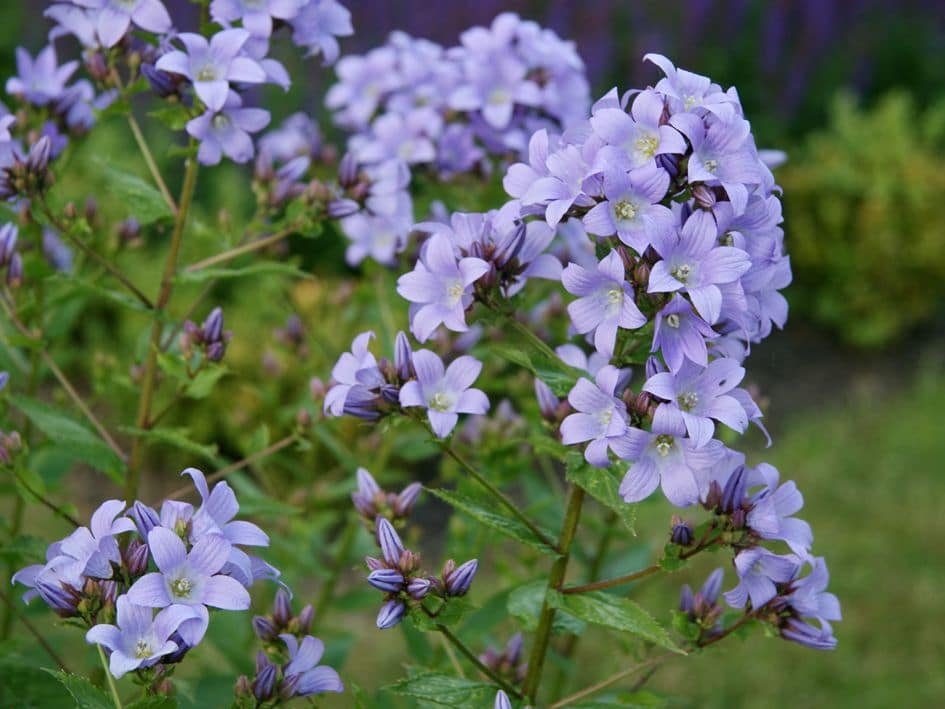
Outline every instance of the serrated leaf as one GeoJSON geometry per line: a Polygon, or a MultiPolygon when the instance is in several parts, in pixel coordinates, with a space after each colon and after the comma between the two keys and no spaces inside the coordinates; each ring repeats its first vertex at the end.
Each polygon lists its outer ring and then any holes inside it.
{"type": "Polygon", "coordinates": [[[158,189],[140,177],[103,163],[105,175],[110,195],[116,203],[124,205],[128,215],[133,215],[139,223],[145,225],[164,218],[171,218],[173,214],[158,189]]]}
{"type": "Polygon", "coordinates": [[[481,503],[456,492],[440,489],[426,488],[433,494],[456,509],[467,514],[483,524],[513,539],[549,555],[558,556],[558,552],[538,538],[523,522],[507,513],[504,508],[496,504],[489,508],[484,507],[481,503]]]}
{"type": "Polygon", "coordinates": [[[548,593],[548,601],[552,605],[590,623],[618,631],[630,633],[677,653],[686,654],[671,639],[666,629],[645,610],[632,600],[604,592],[564,594],[551,590],[548,593]]]}
{"type": "Polygon", "coordinates": [[[535,346],[528,339],[523,338],[514,345],[496,343],[491,346],[490,350],[511,362],[531,371],[534,375],[546,383],[555,395],[561,397],[567,396],[580,377],[585,374],[579,370],[568,365],[556,356],[552,356],[535,346]]]}
{"type": "Polygon", "coordinates": [[[75,700],[76,706],[80,709],[114,709],[114,702],[107,693],[91,684],[89,680],[81,676],[60,671],[45,670],[62,683],[75,700]]]}
{"type": "MultiPolygon", "coordinates": [[[[528,631],[533,631],[537,629],[539,617],[544,600],[548,584],[543,580],[537,580],[514,589],[509,595],[506,606],[509,613],[521,622],[524,629],[528,631]]],[[[552,628],[553,632],[562,633],[579,634],[583,632],[586,626],[584,622],[565,612],[560,612],[555,615],[552,628]]]]}
{"type": "Polygon", "coordinates": [[[477,609],[463,598],[449,598],[438,610],[430,609],[437,614],[432,618],[420,608],[416,607],[411,611],[410,618],[415,628],[426,632],[437,631],[439,625],[450,627],[457,625],[465,616],[477,609]]]}
{"type": "Polygon", "coordinates": [[[422,671],[386,687],[383,689],[402,695],[426,701],[438,705],[453,707],[487,706],[486,702],[493,702],[497,688],[491,684],[442,674],[430,671],[422,671]]]}
{"type": "Polygon", "coordinates": [[[619,483],[611,468],[598,468],[588,464],[581,453],[574,451],[567,453],[566,476],[568,481],[580,487],[599,502],[614,511],[628,531],[635,534],[636,506],[625,502],[619,494],[619,483]]]}
{"type": "Polygon", "coordinates": [[[105,473],[119,485],[124,482],[124,463],[113,450],[92,431],[76,421],[67,414],[41,401],[26,397],[16,395],[8,397],[12,404],[18,409],[45,435],[73,459],[83,462],[105,473]]]}
{"type": "Polygon", "coordinates": [[[212,280],[220,280],[241,278],[264,275],[285,275],[309,279],[314,276],[289,263],[270,261],[264,261],[237,268],[214,268],[210,267],[192,271],[184,270],[176,276],[175,281],[182,283],[200,283],[212,280]]]}
{"type": "Polygon", "coordinates": [[[129,426],[119,429],[126,433],[144,438],[150,441],[163,443],[187,452],[192,453],[216,465],[221,466],[223,462],[218,454],[218,447],[214,444],[200,444],[190,438],[188,429],[182,428],[165,428],[143,429],[129,426]]]}

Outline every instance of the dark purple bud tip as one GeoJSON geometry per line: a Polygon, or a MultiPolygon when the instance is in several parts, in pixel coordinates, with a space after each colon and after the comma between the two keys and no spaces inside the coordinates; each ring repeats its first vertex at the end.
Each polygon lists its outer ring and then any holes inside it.
{"type": "Polygon", "coordinates": [[[368,583],[379,590],[389,593],[396,593],[402,590],[405,582],[404,576],[399,572],[393,569],[379,569],[370,573],[367,578],[368,583]]]}
{"type": "Polygon", "coordinates": [[[449,576],[444,578],[444,584],[448,595],[453,596],[463,596],[468,592],[478,568],[478,560],[474,559],[466,562],[455,569],[449,576]]]}
{"type": "Polygon", "coordinates": [[[252,625],[254,632],[259,639],[268,642],[274,642],[278,636],[278,630],[275,625],[270,619],[263,616],[255,616],[252,620],[252,625]]]}
{"type": "Polygon", "coordinates": [[[202,334],[204,342],[211,343],[216,342],[221,340],[223,328],[223,315],[221,307],[215,307],[208,316],[204,322],[202,328],[202,334]]]}
{"type": "Polygon", "coordinates": [[[51,148],[51,141],[49,137],[44,135],[30,148],[26,163],[27,170],[31,173],[38,174],[43,173],[47,168],[50,156],[51,148]]]}
{"type": "Polygon", "coordinates": [[[222,360],[225,355],[226,345],[222,342],[215,342],[207,347],[206,352],[207,359],[212,362],[218,362],[222,360]]]}
{"type": "Polygon", "coordinates": [[[401,600],[389,600],[381,607],[376,620],[376,624],[379,629],[388,629],[397,625],[403,618],[406,612],[406,606],[401,600]]]}
{"type": "Polygon", "coordinates": [[[692,544],[694,537],[694,531],[690,523],[674,515],[672,524],[671,539],[672,543],[681,546],[688,546],[692,544]]]}
{"type": "Polygon", "coordinates": [[[745,466],[739,466],[732,474],[723,489],[719,506],[721,511],[727,514],[731,514],[740,507],[746,493],[745,466]]]}
{"type": "Polygon", "coordinates": [[[275,594],[272,617],[275,624],[280,627],[286,626],[292,617],[291,602],[288,592],[284,589],[280,588],[275,594]]]}

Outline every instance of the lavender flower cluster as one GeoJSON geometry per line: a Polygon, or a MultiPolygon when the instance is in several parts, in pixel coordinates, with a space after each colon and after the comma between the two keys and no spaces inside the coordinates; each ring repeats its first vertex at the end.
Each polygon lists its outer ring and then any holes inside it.
{"type": "Polygon", "coordinates": [[[422,571],[420,555],[406,548],[390,520],[379,512],[388,505],[393,519],[403,521],[408,517],[421,490],[419,483],[413,483],[397,496],[391,496],[383,491],[368,471],[362,468],[357,473],[358,490],[351,496],[356,508],[368,524],[373,525],[376,540],[381,552],[381,558],[366,557],[365,562],[370,572],[366,580],[371,586],[385,594],[385,600],[377,616],[376,624],[379,629],[388,629],[400,623],[410,609],[416,607],[434,619],[451,599],[467,595],[478,568],[478,559],[473,559],[458,565],[451,558],[445,563],[439,576],[429,575],[422,571]],[[442,604],[433,611],[422,603],[427,596],[439,598],[442,604]]]}
{"type": "MultiPolygon", "coordinates": [[[[61,617],[77,619],[89,628],[85,638],[108,649],[110,671],[117,679],[132,671],[147,671],[147,681],[157,683],[165,673],[161,666],[176,664],[203,639],[209,624],[209,609],[246,610],[251,605],[248,591],[258,579],[278,580],[280,572],[262,559],[246,552],[243,547],[268,547],[270,537],[254,523],[235,519],[240,507],[231,487],[224,480],[210,489],[203,472],[190,467],[181,474],[191,476],[202,503],[196,509],[190,503],[167,499],[158,511],[137,500],[129,509],[123,500],[106,500],[92,515],[89,527],[79,527],[68,536],[48,546],[45,563],[26,567],[15,574],[12,580],[29,588],[23,600],[41,599],[61,617]]],[[[286,668],[286,677],[306,671],[286,668]]],[[[297,655],[289,639],[284,639],[292,656],[297,655]]],[[[310,663],[306,654],[296,665],[310,663]]],[[[323,688],[317,691],[341,691],[323,688]]]]}

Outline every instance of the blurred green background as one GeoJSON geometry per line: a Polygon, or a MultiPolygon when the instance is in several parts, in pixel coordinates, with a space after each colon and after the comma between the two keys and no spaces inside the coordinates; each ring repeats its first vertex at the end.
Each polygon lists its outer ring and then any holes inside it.
{"type": "MultiPolygon", "coordinates": [[[[597,95],[615,84],[624,88],[652,81],[656,72],[639,61],[648,50],[665,53],[678,64],[738,88],[760,146],[784,149],[790,161],[776,173],[785,191],[785,228],[796,280],[786,293],[793,307],[788,327],[754,349],[747,365],[775,442],[766,452],[752,436],[754,449],[800,485],[815,534],[815,552],[826,556],[844,613],[836,652],[819,653],[760,636],[724,643],[698,658],[668,664],[649,685],[683,707],[841,707],[938,706],[945,703],[945,569],[943,501],[945,497],[945,253],[945,9],[941,1],[733,0],[666,2],[479,2],[475,4],[349,0],[357,35],[342,43],[342,53],[366,50],[398,28],[451,45],[467,25],[487,23],[501,10],[514,9],[577,41],[597,95]]],[[[212,300],[226,305],[228,325],[239,332],[227,360],[236,374],[274,380],[266,391],[239,385],[229,393],[230,416],[223,422],[212,416],[213,401],[196,403],[187,420],[196,438],[218,441],[221,453],[235,459],[252,447],[245,432],[288,424],[312,374],[326,377],[331,364],[365,321],[402,322],[402,304],[379,313],[370,290],[351,290],[355,274],[344,269],[339,235],[325,234],[317,243],[293,239],[288,249],[316,278],[287,289],[282,283],[216,287],[212,300]],[[273,333],[294,312],[305,325],[305,352],[283,345],[273,333]]],[[[316,522],[319,505],[344,505],[346,490],[313,453],[274,466],[269,494],[291,481],[292,505],[310,518],[288,517],[273,559],[296,563],[299,578],[325,578],[315,540],[339,541],[339,529],[316,522]]],[[[372,688],[401,676],[405,638],[398,633],[375,636],[354,563],[340,575],[343,603],[325,620],[333,659],[350,652],[342,676],[372,688]]],[[[112,319],[104,308],[99,322],[86,313],[83,334],[98,352],[95,362],[71,362],[91,380],[112,385],[126,374],[112,370],[120,342],[141,349],[140,321],[112,319]]],[[[201,183],[198,214],[208,231],[225,232],[226,225],[246,218],[253,196],[235,168],[220,168],[201,183]]],[[[0,9],[0,69],[5,77],[13,71],[13,49],[18,43],[37,51],[47,31],[34,2],[7,2],[0,9]]],[[[266,94],[275,119],[301,108],[315,113],[332,72],[286,56],[297,85],[290,95],[266,94]]],[[[214,622],[207,665],[246,670],[249,626],[238,619],[214,622]]],[[[678,583],[700,584],[715,560],[704,559],[666,583],[640,586],[640,601],[653,610],[673,604],[678,583]]],[[[110,121],[84,152],[134,164],[125,124],[110,121]]],[[[589,673],[572,679],[573,689],[620,668],[602,643],[587,641],[582,657],[589,673]]],[[[654,502],[641,510],[638,542],[657,548],[669,508],[654,502]]],[[[382,436],[349,427],[341,432],[362,444],[368,468],[388,462],[382,436]]],[[[248,481],[246,508],[264,515],[282,512],[261,495],[255,506],[248,481]]],[[[45,630],[54,626],[41,608],[28,615],[45,630]]],[[[426,520],[442,520],[443,509],[426,501],[426,520]]],[[[377,269],[367,275],[388,289],[392,276],[377,269]]],[[[33,534],[45,535],[43,514],[37,514],[33,534]]],[[[144,257],[136,275],[154,279],[144,257]]],[[[75,502],[84,515],[92,501],[79,496],[75,502]]],[[[354,548],[370,548],[365,534],[359,535],[354,548]]],[[[14,652],[34,655],[26,639],[14,652]]],[[[169,140],[149,126],[158,147],[169,140]]],[[[149,491],[153,499],[169,487],[158,484],[149,491]]],[[[320,586],[296,589],[306,599],[320,586]]],[[[350,706],[350,698],[339,698],[328,706],[350,706]]],[[[401,463],[404,480],[417,470],[401,463]]],[[[184,467],[169,455],[168,470],[184,467]]],[[[52,629],[60,639],[72,631],[52,629]]]]}

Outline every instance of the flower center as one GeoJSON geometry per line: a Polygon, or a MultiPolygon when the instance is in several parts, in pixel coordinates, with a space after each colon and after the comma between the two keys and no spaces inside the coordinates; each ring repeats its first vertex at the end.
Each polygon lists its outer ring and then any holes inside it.
{"type": "Polygon", "coordinates": [[[674,278],[682,283],[687,283],[692,274],[692,266],[686,262],[677,266],[671,270],[671,274],[674,278]]]}
{"type": "Polygon", "coordinates": [[[661,434],[656,437],[655,443],[655,447],[658,453],[661,457],[665,457],[670,453],[674,443],[674,439],[672,435],[661,434]]]}
{"type": "Polygon", "coordinates": [[[734,246],[734,237],[731,231],[727,231],[719,237],[719,243],[724,246],[734,246]]]}
{"type": "Polygon", "coordinates": [[[613,408],[609,408],[604,410],[599,413],[598,418],[601,424],[604,428],[608,427],[612,420],[614,412],[613,408]]]}
{"type": "Polygon", "coordinates": [[[678,328],[680,325],[680,319],[679,315],[675,313],[672,313],[665,317],[665,320],[668,326],[674,328],[678,328]]]}
{"type": "Polygon", "coordinates": [[[138,4],[139,0],[112,0],[112,5],[129,11],[134,10],[137,4],[138,4]]]}
{"type": "Polygon", "coordinates": [[[213,117],[212,121],[214,129],[219,131],[228,128],[231,122],[229,117],[222,113],[220,113],[213,117]]]}
{"type": "Polygon", "coordinates": [[[143,639],[139,639],[135,646],[134,654],[137,659],[144,659],[149,657],[154,653],[149,643],[143,639]]]}
{"type": "Polygon", "coordinates": [[[170,584],[171,594],[178,598],[188,598],[193,588],[193,582],[189,579],[183,577],[175,580],[170,584]]]}
{"type": "Polygon", "coordinates": [[[703,164],[704,168],[710,173],[715,174],[718,167],[718,161],[714,159],[706,159],[703,164]]]}
{"type": "Polygon", "coordinates": [[[685,392],[677,397],[677,401],[681,409],[685,411],[690,411],[698,404],[698,395],[694,392],[685,392]]]}
{"type": "Polygon", "coordinates": [[[460,300],[464,292],[465,288],[463,284],[460,280],[455,280],[448,285],[446,289],[447,296],[450,306],[456,305],[460,300]]]}
{"type": "Polygon", "coordinates": [[[448,394],[444,392],[436,392],[431,398],[429,402],[429,409],[440,412],[448,412],[452,407],[454,402],[452,397],[448,394]]]}
{"type": "Polygon", "coordinates": [[[623,291],[618,287],[611,287],[606,292],[606,298],[608,305],[612,307],[622,304],[624,297],[623,291]]]}
{"type": "Polygon", "coordinates": [[[685,96],[683,101],[685,110],[688,111],[696,104],[698,100],[695,96],[690,94],[685,96]]]}
{"type": "Polygon", "coordinates": [[[509,102],[511,97],[508,91],[502,88],[496,88],[489,94],[488,103],[492,105],[503,105],[509,102]]]}
{"type": "Polygon", "coordinates": [[[207,82],[214,81],[217,79],[217,72],[215,67],[211,65],[206,65],[196,72],[195,80],[207,82]]]}
{"type": "Polygon", "coordinates": [[[636,205],[627,200],[622,200],[615,205],[614,210],[616,217],[620,220],[630,220],[634,219],[637,213],[636,205]]]}
{"type": "Polygon", "coordinates": [[[658,140],[656,136],[652,134],[647,135],[636,138],[635,145],[636,151],[648,158],[650,158],[654,156],[658,147],[658,140]]]}

